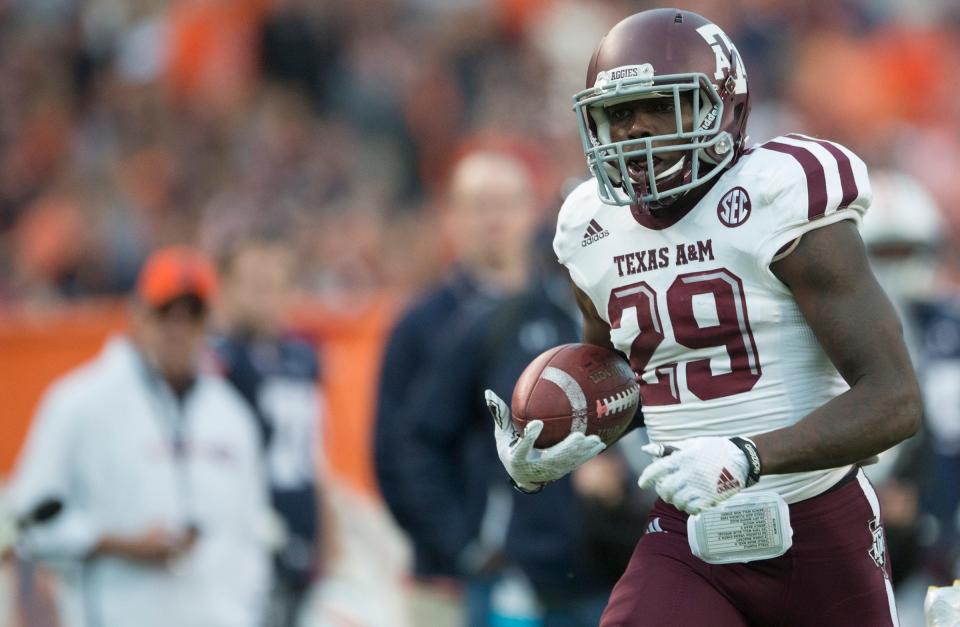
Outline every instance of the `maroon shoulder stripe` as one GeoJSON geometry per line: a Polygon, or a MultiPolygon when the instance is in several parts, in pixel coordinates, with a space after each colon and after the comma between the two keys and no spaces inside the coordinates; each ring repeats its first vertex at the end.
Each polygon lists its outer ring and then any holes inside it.
{"type": "Polygon", "coordinates": [[[842,198],[839,208],[845,208],[858,197],[859,191],[855,179],[852,166],[849,158],[842,150],[833,143],[797,134],[789,134],[788,137],[802,141],[806,141],[818,144],[828,151],[836,160],[838,165],[841,185],[842,198]]]}
{"type": "Polygon", "coordinates": [[[825,174],[821,161],[808,149],[798,146],[773,141],[769,141],[761,145],[762,148],[783,153],[792,156],[802,167],[806,176],[808,199],[808,219],[814,219],[825,214],[827,206],[827,194],[825,174]]]}

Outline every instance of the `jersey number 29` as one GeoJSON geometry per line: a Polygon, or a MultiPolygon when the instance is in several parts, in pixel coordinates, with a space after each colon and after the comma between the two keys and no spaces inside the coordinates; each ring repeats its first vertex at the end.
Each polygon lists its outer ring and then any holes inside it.
{"type": "MultiPolygon", "coordinates": [[[[760,361],[750,327],[741,280],[725,268],[679,275],[666,292],[666,307],[677,343],[691,349],[724,347],[729,355],[730,371],[717,374],[712,373],[709,358],[686,362],[686,381],[689,391],[701,400],[715,399],[752,390],[761,375],[760,361]],[[694,312],[694,298],[701,295],[712,295],[716,308],[716,323],[700,326],[694,312]]],[[[635,309],[639,331],[632,343],[629,357],[631,366],[636,373],[642,374],[657,348],[665,339],[656,292],[644,281],[614,289],[610,296],[608,310],[611,329],[620,329],[624,310],[635,309]]],[[[640,380],[642,403],[647,406],[677,404],[680,400],[677,379],[677,362],[658,367],[655,371],[656,382],[640,380]]]]}

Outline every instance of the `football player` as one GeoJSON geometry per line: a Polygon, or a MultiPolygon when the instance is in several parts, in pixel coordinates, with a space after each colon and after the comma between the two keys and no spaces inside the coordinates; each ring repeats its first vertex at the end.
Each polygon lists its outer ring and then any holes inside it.
{"type": "Polygon", "coordinates": [[[315,458],[317,426],[323,419],[323,400],[316,389],[320,370],[315,346],[291,333],[284,322],[294,295],[295,264],[288,241],[278,235],[260,232],[241,237],[227,247],[221,259],[222,289],[220,303],[221,332],[211,341],[216,365],[226,380],[240,393],[253,413],[265,462],[271,504],[283,531],[273,556],[273,585],[270,596],[267,626],[288,627],[297,624],[315,580],[330,565],[334,546],[329,499],[320,485],[317,468],[326,462],[315,458]]]}
{"type": "MultiPolygon", "coordinates": [[[[654,488],[660,497],[631,561],[611,595],[601,626],[896,625],[897,618],[876,495],[858,464],[916,433],[920,419],[920,393],[894,310],[870,271],[857,227],[872,198],[865,164],[843,145],[793,133],[750,147],[744,134],[750,107],[747,73],[735,46],[719,26],[690,11],[660,9],[637,13],[611,28],[590,60],[586,89],[573,97],[584,150],[593,178],[574,190],[560,208],[554,250],[571,277],[585,320],[584,341],[617,349],[627,356],[641,384],[642,410],[651,444],[644,448],[659,458],[642,473],[640,486],[654,488]]],[[[598,438],[577,433],[543,452],[531,447],[542,427],[535,421],[518,437],[502,400],[488,393],[501,460],[519,488],[530,492],[568,472],[605,448],[598,438]]]]}

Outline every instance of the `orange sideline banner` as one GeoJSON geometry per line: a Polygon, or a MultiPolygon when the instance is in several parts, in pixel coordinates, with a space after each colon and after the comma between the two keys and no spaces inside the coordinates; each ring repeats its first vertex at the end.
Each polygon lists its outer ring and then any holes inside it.
{"type": "MultiPolygon", "coordinates": [[[[316,304],[307,304],[297,309],[292,318],[295,327],[317,340],[322,363],[322,387],[328,410],[323,426],[323,445],[329,471],[356,491],[374,497],[377,493],[372,458],[371,431],[380,361],[384,343],[397,310],[398,299],[384,294],[335,311],[316,304]]],[[[0,311],[0,472],[0,476],[9,474],[28,429],[30,420],[44,391],[53,380],[95,355],[110,334],[125,331],[127,318],[125,306],[121,301],[74,304],[43,311],[0,311]]]]}

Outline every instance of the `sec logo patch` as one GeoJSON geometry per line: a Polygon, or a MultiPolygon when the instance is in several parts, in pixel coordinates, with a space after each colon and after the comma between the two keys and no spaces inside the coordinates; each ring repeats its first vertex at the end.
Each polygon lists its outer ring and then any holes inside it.
{"type": "Polygon", "coordinates": [[[723,196],[718,204],[717,211],[718,217],[722,224],[728,227],[733,228],[741,225],[749,218],[751,211],[751,202],[747,191],[741,187],[735,187],[729,191],[723,196]]]}

